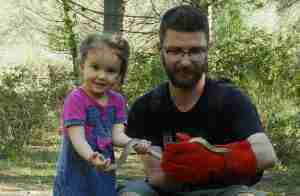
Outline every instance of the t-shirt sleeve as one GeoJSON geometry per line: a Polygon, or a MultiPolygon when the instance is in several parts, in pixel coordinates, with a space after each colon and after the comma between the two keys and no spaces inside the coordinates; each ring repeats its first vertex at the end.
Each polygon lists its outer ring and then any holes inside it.
{"type": "Polygon", "coordinates": [[[234,90],[231,94],[231,96],[226,98],[225,99],[227,103],[226,103],[224,112],[226,115],[231,125],[231,130],[236,140],[237,139],[241,139],[239,140],[245,139],[251,135],[260,132],[264,132],[259,115],[255,106],[251,101],[250,98],[240,91],[236,90],[234,90]]]}
{"type": "Polygon", "coordinates": [[[133,138],[144,138],[144,133],[146,130],[146,126],[145,128],[146,122],[146,116],[147,112],[145,112],[145,105],[139,98],[131,107],[129,111],[128,118],[128,122],[126,132],[127,135],[133,138]]]}
{"type": "Polygon", "coordinates": [[[66,99],[64,104],[64,108],[63,117],[64,128],[67,128],[71,126],[84,126],[86,115],[84,107],[84,102],[79,95],[75,93],[71,93],[66,99]]]}
{"type": "Polygon", "coordinates": [[[126,105],[126,101],[124,97],[122,96],[120,96],[117,101],[116,106],[116,119],[115,123],[117,124],[119,123],[123,123],[127,124],[127,118],[126,105]]]}

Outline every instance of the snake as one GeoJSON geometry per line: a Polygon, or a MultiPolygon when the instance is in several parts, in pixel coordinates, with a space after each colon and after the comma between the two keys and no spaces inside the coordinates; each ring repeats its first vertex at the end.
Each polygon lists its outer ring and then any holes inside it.
{"type": "MultiPolygon", "coordinates": [[[[121,153],[121,154],[118,159],[107,168],[106,167],[105,171],[109,171],[118,170],[127,160],[129,155],[133,149],[133,147],[139,143],[142,140],[135,138],[133,139],[132,139],[125,145],[124,149],[121,153]]],[[[154,150],[150,147],[148,154],[157,159],[160,160],[162,156],[161,153],[158,152],[154,150]]]]}
{"type": "MultiPolygon", "coordinates": [[[[130,140],[125,146],[123,151],[121,153],[118,160],[117,160],[113,163],[107,168],[106,167],[105,171],[111,171],[119,169],[127,160],[129,155],[133,149],[133,147],[139,143],[140,143],[141,140],[139,139],[133,138],[135,139],[130,140]]],[[[218,147],[209,143],[208,141],[201,137],[194,137],[189,140],[190,143],[198,143],[200,144],[208,150],[222,155],[228,153],[230,150],[226,148],[222,147],[218,147]]],[[[157,160],[161,160],[162,156],[162,153],[160,152],[155,151],[154,149],[150,147],[150,149],[148,153],[151,156],[157,159],[157,160]]]]}
{"type": "Polygon", "coordinates": [[[218,154],[225,154],[231,151],[227,148],[222,147],[218,147],[209,143],[208,141],[201,137],[193,137],[195,138],[192,138],[188,141],[192,143],[192,142],[201,144],[204,147],[208,150],[212,152],[214,152],[218,154]]]}

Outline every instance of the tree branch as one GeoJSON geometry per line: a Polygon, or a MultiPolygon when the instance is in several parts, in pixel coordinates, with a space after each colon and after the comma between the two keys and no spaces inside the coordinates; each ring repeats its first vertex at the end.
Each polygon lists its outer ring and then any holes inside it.
{"type": "MultiPolygon", "coordinates": [[[[80,7],[82,10],[86,10],[93,13],[101,15],[104,15],[105,13],[100,11],[94,10],[86,7],[74,1],[70,0],[70,4],[71,3],[76,6],[80,7]]],[[[154,19],[156,20],[160,18],[149,16],[139,16],[127,15],[123,15],[124,17],[131,18],[135,18],[150,19],[154,19]]],[[[116,14],[108,14],[111,16],[119,16],[116,14]]]]}

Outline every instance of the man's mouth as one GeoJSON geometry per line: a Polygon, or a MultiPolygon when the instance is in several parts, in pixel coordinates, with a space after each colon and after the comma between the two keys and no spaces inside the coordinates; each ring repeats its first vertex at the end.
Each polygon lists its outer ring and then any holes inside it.
{"type": "Polygon", "coordinates": [[[191,71],[181,70],[180,69],[177,73],[177,74],[179,77],[188,78],[192,77],[193,75],[191,71]]]}

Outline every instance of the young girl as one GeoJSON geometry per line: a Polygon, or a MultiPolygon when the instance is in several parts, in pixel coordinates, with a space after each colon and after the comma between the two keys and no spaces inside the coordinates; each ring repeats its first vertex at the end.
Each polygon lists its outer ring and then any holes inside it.
{"type": "MultiPolygon", "coordinates": [[[[125,102],[123,97],[112,89],[118,82],[122,83],[124,79],[127,69],[129,53],[129,46],[127,42],[119,36],[115,35],[105,35],[91,34],[81,43],[80,50],[80,66],[83,82],[81,86],[72,90],[66,98],[64,103],[63,116],[63,142],[57,166],[57,173],[54,184],[54,196],[117,196],[115,185],[116,180],[114,171],[109,171],[105,170],[114,162],[113,144],[121,147],[126,145],[131,139],[124,132],[124,124],[126,121],[125,106],[125,102]]],[[[151,145],[146,141],[141,141],[135,146],[135,150],[140,153],[146,153],[151,145]]]]}

